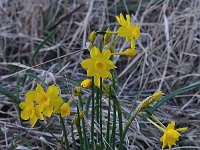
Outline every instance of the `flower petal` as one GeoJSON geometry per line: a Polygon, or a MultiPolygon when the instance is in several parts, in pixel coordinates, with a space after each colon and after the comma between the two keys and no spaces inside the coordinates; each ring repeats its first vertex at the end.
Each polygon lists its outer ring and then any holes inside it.
{"type": "Polygon", "coordinates": [[[24,120],[28,120],[30,117],[24,109],[23,111],[21,111],[20,117],[24,120]]]}
{"type": "Polygon", "coordinates": [[[29,91],[26,93],[26,97],[25,101],[32,101],[33,102],[36,98],[37,92],[35,91],[29,91]]]}
{"type": "Polygon", "coordinates": [[[169,125],[168,123],[167,130],[172,129],[174,129],[175,123],[176,122],[172,121],[171,122],[169,125]]]}
{"type": "Polygon", "coordinates": [[[111,55],[111,54],[110,50],[104,50],[102,53],[102,59],[105,59],[103,60],[108,59],[109,59],[111,55]]]}
{"type": "Polygon", "coordinates": [[[87,70],[87,76],[95,76],[96,75],[98,71],[93,67],[89,68],[87,70]]]}
{"type": "Polygon", "coordinates": [[[53,107],[51,106],[46,106],[45,108],[44,106],[43,113],[44,115],[50,118],[53,112],[53,107]]]}
{"type": "Polygon", "coordinates": [[[34,126],[38,119],[36,115],[35,115],[31,118],[30,119],[30,123],[32,127],[34,126]]]}
{"type": "Polygon", "coordinates": [[[90,50],[90,54],[91,58],[95,58],[100,55],[101,55],[100,50],[96,47],[95,46],[90,50]]]}
{"type": "Polygon", "coordinates": [[[69,103],[64,103],[61,107],[61,117],[69,116],[70,114],[70,107],[69,103]]]}
{"type": "Polygon", "coordinates": [[[55,97],[59,95],[59,88],[56,86],[49,86],[47,90],[47,95],[49,95],[49,97],[55,97]]]}
{"type": "Polygon", "coordinates": [[[36,91],[39,92],[44,92],[44,91],[40,84],[38,83],[37,82],[36,91]]]}
{"type": "Polygon", "coordinates": [[[113,63],[111,60],[107,60],[105,61],[106,63],[106,69],[109,70],[116,68],[117,68],[113,63]]]}
{"type": "Polygon", "coordinates": [[[94,61],[91,59],[87,59],[85,60],[80,63],[82,67],[86,69],[92,66],[94,66],[94,61]]]}
{"type": "Polygon", "coordinates": [[[184,131],[188,129],[188,127],[183,127],[185,128],[181,128],[175,129],[178,131],[184,131]]]}

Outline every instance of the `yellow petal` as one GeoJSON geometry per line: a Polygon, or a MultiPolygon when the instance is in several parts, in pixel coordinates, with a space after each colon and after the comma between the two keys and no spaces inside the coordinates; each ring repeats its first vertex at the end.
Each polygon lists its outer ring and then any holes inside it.
{"type": "Polygon", "coordinates": [[[119,24],[121,24],[121,23],[120,19],[117,15],[116,18],[119,24]]]}
{"type": "Polygon", "coordinates": [[[30,123],[32,127],[34,126],[38,119],[36,115],[35,115],[31,118],[30,119],[30,123]]]}
{"type": "Polygon", "coordinates": [[[108,70],[112,69],[117,68],[113,63],[111,60],[107,60],[105,61],[106,63],[106,69],[108,70]]]}
{"type": "Polygon", "coordinates": [[[95,76],[97,74],[97,70],[93,67],[92,68],[88,68],[87,71],[87,76],[95,76]]]}
{"type": "Polygon", "coordinates": [[[85,60],[80,63],[82,67],[86,69],[87,68],[92,67],[90,66],[94,66],[94,61],[91,59],[87,59],[85,60]]]}
{"type": "Polygon", "coordinates": [[[105,59],[103,60],[108,59],[109,59],[111,55],[111,54],[110,50],[104,50],[102,53],[102,59],[105,59]]]}
{"type": "Polygon", "coordinates": [[[24,109],[22,112],[21,110],[21,114],[20,117],[24,120],[28,120],[30,117],[24,109]]]}
{"type": "Polygon", "coordinates": [[[38,83],[37,82],[36,91],[37,92],[44,92],[44,91],[40,84],[38,83]]]}
{"type": "Polygon", "coordinates": [[[47,95],[49,95],[49,97],[55,97],[59,95],[59,88],[56,86],[49,86],[47,90],[47,95]]]}
{"type": "Polygon", "coordinates": [[[43,107],[39,106],[41,105],[36,105],[35,108],[35,114],[40,120],[44,120],[44,117],[42,113],[41,112],[43,111],[43,107]]]}
{"type": "Polygon", "coordinates": [[[172,129],[174,129],[175,123],[176,122],[172,121],[171,122],[169,125],[168,123],[167,130],[172,129]]]}
{"type": "Polygon", "coordinates": [[[63,105],[62,103],[61,110],[61,117],[69,116],[70,114],[70,107],[69,103],[64,103],[63,105]]]}
{"type": "Polygon", "coordinates": [[[127,14],[126,17],[127,21],[127,25],[130,26],[130,22],[131,24],[130,19],[130,15],[127,14]]]}
{"type": "Polygon", "coordinates": [[[51,116],[53,112],[53,107],[51,106],[46,106],[45,108],[44,106],[43,113],[44,115],[48,117],[52,117],[51,116]]]}
{"type": "Polygon", "coordinates": [[[37,92],[35,91],[28,91],[26,94],[26,100],[24,101],[33,101],[37,98],[36,97],[37,92]]]}
{"type": "Polygon", "coordinates": [[[29,106],[30,107],[34,107],[34,102],[30,101],[23,101],[25,102],[21,102],[19,105],[20,108],[23,109],[24,109],[29,106]]]}
{"type": "Polygon", "coordinates": [[[108,79],[109,78],[113,79],[112,78],[112,74],[109,72],[107,72],[108,79]]]}
{"type": "Polygon", "coordinates": [[[122,13],[120,13],[120,22],[122,26],[126,25],[126,22],[124,17],[122,13]]]}
{"type": "Polygon", "coordinates": [[[91,58],[95,58],[100,55],[101,55],[100,50],[96,47],[95,46],[90,50],[90,54],[91,58]]]}
{"type": "Polygon", "coordinates": [[[180,131],[184,131],[188,129],[188,127],[183,127],[185,128],[179,128],[175,130],[182,132],[180,131]]]}

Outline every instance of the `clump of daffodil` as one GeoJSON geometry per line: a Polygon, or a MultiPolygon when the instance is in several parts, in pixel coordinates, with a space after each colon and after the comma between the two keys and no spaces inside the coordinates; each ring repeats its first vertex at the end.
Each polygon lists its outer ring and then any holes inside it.
{"type": "MultiPolygon", "coordinates": [[[[22,109],[21,114],[21,118],[24,120],[29,120],[30,118],[30,122],[31,126],[34,126],[38,119],[43,120],[44,120],[44,116],[51,117],[52,114],[55,113],[60,114],[61,112],[61,108],[64,107],[63,100],[60,96],[59,93],[59,88],[56,86],[49,86],[46,92],[44,90],[39,83],[37,83],[36,90],[33,90],[26,93],[26,97],[25,101],[20,103],[19,106],[22,109]],[[62,107],[61,106],[62,104],[62,107]]],[[[61,115],[63,116],[67,116],[65,115],[62,115],[63,111],[61,115]]]]}
{"type": "Polygon", "coordinates": [[[95,78],[95,85],[99,87],[100,85],[100,78],[102,78],[102,80],[106,78],[112,78],[112,74],[108,71],[115,68],[117,68],[109,58],[110,58],[111,54],[110,50],[105,50],[102,52],[96,47],[95,46],[90,50],[90,54],[91,58],[89,59],[87,59],[82,62],[81,61],[81,66],[86,69],[87,69],[87,76],[94,76],[95,78]]]}
{"type": "Polygon", "coordinates": [[[92,84],[92,80],[90,79],[86,79],[81,82],[81,86],[84,88],[89,88],[92,84]]]}
{"type": "MultiPolygon", "coordinates": [[[[170,122],[166,128],[162,123],[161,126],[158,125],[154,122],[148,118],[146,119],[156,127],[161,130],[164,134],[163,135],[160,139],[161,142],[163,143],[162,148],[163,149],[167,146],[168,146],[170,150],[172,146],[175,145],[176,145],[176,142],[180,139],[178,138],[182,135],[178,132],[184,131],[188,129],[187,127],[182,128],[174,129],[175,125],[175,122],[173,121],[171,121],[171,124],[170,122]]],[[[160,122],[159,123],[160,125],[160,122]]]]}

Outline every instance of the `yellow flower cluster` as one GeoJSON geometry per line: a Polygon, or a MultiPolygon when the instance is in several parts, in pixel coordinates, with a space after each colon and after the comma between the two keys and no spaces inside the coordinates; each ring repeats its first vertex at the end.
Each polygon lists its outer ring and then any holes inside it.
{"type": "Polygon", "coordinates": [[[180,136],[181,136],[179,132],[184,131],[188,129],[187,127],[175,129],[174,130],[175,124],[174,120],[173,122],[172,120],[170,124],[168,124],[168,125],[163,131],[164,133],[162,137],[161,136],[160,141],[163,143],[162,148],[163,150],[168,144],[168,146],[171,150],[172,145],[176,145],[176,141],[178,141],[180,136]]]}
{"type": "Polygon", "coordinates": [[[130,42],[131,46],[131,48],[128,48],[128,49],[121,53],[119,54],[123,55],[123,54],[129,57],[133,57],[134,56],[138,53],[136,49],[135,50],[135,46],[136,44],[135,39],[139,39],[140,37],[140,27],[137,25],[135,25],[131,24],[130,15],[126,15],[126,20],[124,17],[121,12],[120,17],[116,16],[116,18],[118,22],[121,26],[117,29],[117,34],[121,37],[125,37],[127,42],[130,42]]]}
{"type": "Polygon", "coordinates": [[[51,117],[52,113],[61,114],[62,117],[69,116],[70,114],[70,107],[69,103],[64,103],[62,98],[59,95],[59,88],[56,86],[49,86],[46,92],[44,90],[41,86],[41,85],[37,83],[36,90],[33,90],[26,93],[26,97],[25,101],[20,103],[19,106],[22,109],[21,114],[21,118],[24,120],[29,120],[30,118],[30,123],[32,127],[34,126],[38,119],[43,120],[44,120],[44,116],[51,117]]]}
{"type": "MultiPolygon", "coordinates": [[[[130,17],[130,15],[126,15],[126,20],[124,17],[121,12],[120,17],[116,16],[117,21],[120,25],[120,26],[117,30],[117,32],[113,32],[108,28],[105,32],[103,39],[104,39],[104,50],[101,52],[97,47],[93,46],[90,51],[90,59],[87,59],[82,62],[81,61],[81,66],[86,69],[87,69],[87,76],[93,76],[95,85],[99,87],[100,85],[100,81],[102,78],[102,82],[105,78],[112,78],[112,74],[109,71],[112,69],[118,68],[113,64],[113,61],[111,61],[111,55],[124,55],[128,57],[132,57],[136,55],[138,52],[135,47],[136,47],[136,44],[135,39],[141,38],[140,37],[140,26],[131,24],[130,17]],[[118,37],[125,37],[127,42],[130,42],[131,46],[131,48],[129,48],[122,52],[115,53],[110,51],[115,39],[110,46],[108,43],[111,37],[111,34],[115,34],[117,33],[119,35],[116,38],[117,41],[118,37]],[[109,46],[106,47],[107,43],[109,46]]],[[[85,79],[80,85],[84,88],[90,87],[92,83],[92,79],[85,79]]],[[[90,43],[93,45],[97,34],[94,30],[90,35],[89,38],[90,43]]]]}

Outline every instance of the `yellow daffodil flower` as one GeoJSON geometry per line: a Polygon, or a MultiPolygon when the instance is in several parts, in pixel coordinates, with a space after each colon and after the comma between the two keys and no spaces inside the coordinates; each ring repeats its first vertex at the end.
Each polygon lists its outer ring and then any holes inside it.
{"type": "MultiPolygon", "coordinates": [[[[171,149],[172,145],[176,145],[176,142],[180,139],[178,138],[182,135],[178,132],[184,131],[188,129],[187,127],[182,128],[174,129],[175,125],[175,122],[173,121],[171,121],[171,124],[170,122],[166,128],[156,117],[156,119],[161,126],[157,125],[155,122],[148,118],[146,119],[156,127],[162,131],[163,132],[164,132],[163,136],[160,139],[161,142],[163,143],[162,148],[163,150],[168,144],[169,149],[171,149]]],[[[156,116],[152,117],[155,118],[155,117],[156,116]]]]}
{"type": "Polygon", "coordinates": [[[188,130],[187,129],[187,127],[183,128],[174,129],[175,123],[174,121],[171,121],[170,125],[169,123],[166,129],[164,129],[164,133],[162,137],[161,136],[160,140],[163,144],[162,147],[163,150],[168,144],[168,146],[171,150],[172,145],[176,145],[176,141],[178,141],[180,136],[181,136],[179,132],[182,131],[188,130]]]}
{"type": "Polygon", "coordinates": [[[100,78],[104,79],[107,78],[112,78],[112,74],[108,71],[115,68],[117,68],[109,58],[110,58],[111,54],[110,50],[105,50],[101,53],[99,49],[97,47],[93,47],[90,51],[90,54],[91,58],[89,59],[87,59],[82,62],[81,61],[81,66],[86,69],[87,69],[87,75],[90,76],[94,76],[96,78],[97,84],[95,85],[99,86],[100,84],[100,78]]]}
{"type": "Polygon", "coordinates": [[[43,108],[42,107],[38,105],[34,106],[34,102],[29,100],[28,100],[24,102],[21,102],[19,105],[19,107],[22,109],[21,114],[22,115],[20,115],[23,120],[29,120],[30,118],[30,123],[32,127],[34,126],[38,119],[43,120],[44,120],[44,118],[41,112],[42,112],[43,108]]]}
{"type": "Polygon", "coordinates": [[[92,80],[90,79],[86,79],[81,82],[81,86],[84,88],[89,88],[92,84],[92,80]]]}
{"type": "Polygon", "coordinates": [[[37,84],[36,90],[37,94],[36,99],[35,101],[41,106],[43,107],[43,113],[45,116],[50,117],[54,111],[54,113],[60,113],[60,108],[63,102],[62,98],[59,95],[59,88],[56,86],[49,86],[46,93],[45,91],[44,91],[40,84],[37,84]]]}
{"type": "Polygon", "coordinates": [[[63,103],[61,107],[61,117],[69,116],[70,114],[70,104],[68,103],[63,103]]]}
{"type": "Polygon", "coordinates": [[[136,39],[140,38],[140,27],[137,25],[135,25],[131,24],[130,17],[130,15],[126,15],[126,20],[124,17],[122,14],[122,12],[119,17],[117,15],[116,18],[118,22],[121,26],[118,28],[117,32],[119,36],[124,37],[125,37],[127,41],[130,41],[132,39],[136,39]]]}
{"type": "Polygon", "coordinates": [[[126,39],[126,41],[131,43],[131,48],[134,49],[133,44],[134,46],[135,40],[135,39],[139,39],[140,37],[140,27],[137,25],[135,25],[131,24],[130,15],[126,15],[126,20],[122,14],[121,12],[119,18],[117,15],[116,18],[118,22],[121,26],[118,28],[117,33],[119,36],[127,38],[126,39]]]}

